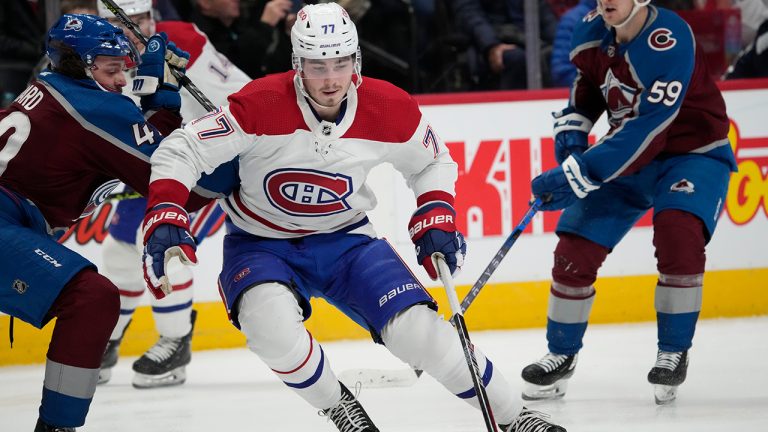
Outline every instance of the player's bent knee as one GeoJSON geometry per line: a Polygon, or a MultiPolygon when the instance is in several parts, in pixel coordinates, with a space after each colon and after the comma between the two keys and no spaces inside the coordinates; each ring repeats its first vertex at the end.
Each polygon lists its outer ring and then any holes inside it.
{"type": "Polygon", "coordinates": [[[415,305],[396,315],[383,329],[381,335],[385,345],[395,356],[414,367],[421,369],[428,369],[443,360],[457,339],[453,328],[440,317],[436,312],[425,305],[415,305]]]}
{"type": "Polygon", "coordinates": [[[291,356],[293,351],[304,351],[308,347],[304,340],[308,338],[307,332],[303,324],[303,316],[301,308],[292,290],[282,284],[271,282],[252,287],[243,293],[238,304],[238,318],[242,332],[246,335],[248,348],[265,360],[271,359],[278,360],[286,356],[291,356]]]}
{"type": "Polygon", "coordinates": [[[654,219],[654,244],[656,248],[657,266],[660,273],[670,275],[694,275],[703,273],[705,266],[705,249],[706,241],[704,224],[699,218],[690,213],[678,210],[665,210],[656,215],[654,219]]]}
{"type": "Polygon", "coordinates": [[[118,320],[120,309],[120,299],[116,286],[108,279],[91,268],[87,268],[75,275],[65,286],[51,308],[51,315],[58,318],[51,341],[48,354],[49,358],[71,365],[90,368],[98,367],[107,342],[118,320]]]}
{"type": "Polygon", "coordinates": [[[554,265],[552,271],[553,280],[562,285],[574,287],[585,287],[593,285],[597,277],[597,273],[610,250],[605,247],[580,236],[568,233],[559,233],[559,241],[554,253],[554,265]]]}

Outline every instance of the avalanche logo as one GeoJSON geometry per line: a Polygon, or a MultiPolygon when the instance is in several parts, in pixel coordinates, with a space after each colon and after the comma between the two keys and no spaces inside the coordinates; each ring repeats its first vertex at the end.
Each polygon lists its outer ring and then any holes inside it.
{"type": "Polygon", "coordinates": [[[264,189],[267,198],[272,205],[288,215],[310,217],[328,216],[351,209],[346,200],[353,192],[352,178],[338,173],[334,174],[314,170],[304,169],[288,168],[273,171],[267,174],[264,181],[264,189]]]}
{"type": "Polygon", "coordinates": [[[664,28],[660,28],[655,30],[650,34],[648,38],[648,42],[650,46],[653,50],[660,51],[665,51],[670,49],[674,47],[677,42],[675,38],[671,37],[672,31],[668,29],[664,28]]]}
{"type": "Polygon", "coordinates": [[[82,22],[79,18],[73,17],[69,19],[68,20],[65,25],[63,30],[67,31],[70,30],[77,31],[81,31],[83,23],[82,22]]]}
{"type": "Polygon", "coordinates": [[[670,192],[682,192],[686,194],[693,194],[695,191],[695,187],[693,183],[686,179],[682,179],[674,184],[670,187],[670,192]]]}
{"type": "Polygon", "coordinates": [[[622,119],[632,113],[636,100],[636,89],[623,83],[614,75],[612,70],[608,69],[604,82],[600,88],[609,110],[610,116],[609,122],[613,128],[619,125],[622,119]]]}
{"type": "Polygon", "coordinates": [[[104,202],[112,191],[120,184],[120,180],[111,180],[98,187],[93,193],[89,201],[78,220],[83,218],[92,214],[97,207],[104,202]]]}

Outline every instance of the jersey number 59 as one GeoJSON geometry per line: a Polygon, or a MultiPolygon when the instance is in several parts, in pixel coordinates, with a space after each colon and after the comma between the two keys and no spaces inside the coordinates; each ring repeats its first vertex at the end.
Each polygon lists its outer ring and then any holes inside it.
{"type": "Polygon", "coordinates": [[[655,81],[649,92],[650,93],[647,99],[650,103],[657,103],[661,102],[665,105],[670,107],[674,105],[681,94],[683,86],[679,81],[664,82],[662,81],[655,81]]]}

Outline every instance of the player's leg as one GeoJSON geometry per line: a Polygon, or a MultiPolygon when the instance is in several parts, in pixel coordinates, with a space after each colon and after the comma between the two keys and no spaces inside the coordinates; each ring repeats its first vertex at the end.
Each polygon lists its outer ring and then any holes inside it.
{"type": "Polygon", "coordinates": [[[525,383],[523,398],[529,400],[560,398],[567,390],[568,379],[573,376],[596,292],[594,285],[599,270],[607,255],[651,205],[655,167],[651,167],[646,171],[625,179],[619,179],[604,185],[564,211],[558,224],[557,231],[560,238],[554,253],[553,277],[548,301],[547,322],[548,353],[539,360],[524,368],[521,374],[525,383]]]}
{"type": "Polygon", "coordinates": [[[72,428],[83,425],[95,390],[101,357],[119,312],[119,301],[117,290],[111,282],[95,272],[92,264],[79,255],[59,244],[47,236],[44,222],[41,217],[33,230],[22,225],[40,214],[23,200],[14,202],[4,193],[0,192],[0,242],[4,247],[0,249],[0,284],[14,288],[0,292],[0,310],[40,328],[53,318],[57,318],[47,355],[46,370],[39,416],[38,428],[49,427],[72,428]]]}
{"type": "Polygon", "coordinates": [[[140,262],[141,256],[135,244],[116,239],[113,235],[108,235],[102,243],[102,264],[101,268],[104,275],[118,287],[120,298],[120,315],[111,335],[101,363],[101,370],[99,376],[99,384],[104,384],[110,380],[112,373],[112,369],[117,363],[119,356],[119,349],[125,333],[131,321],[134,312],[140,301],[145,289],[145,284],[141,272],[140,262]]]}
{"type": "MultiPolygon", "coordinates": [[[[337,269],[339,277],[331,290],[331,300],[356,321],[367,323],[367,327],[396,356],[412,367],[423,370],[432,376],[449,391],[477,408],[479,406],[461,344],[454,328],[436,313],[436,304],[389,244],[383,240],[373,239],[360,246],[352,249],[341,259],[345,267],[337,269]]],[[[563,429],[549,423],[541,416],[524,409],[518,400],[517,395],[501,373],[476,345],[474,351],[495,419],[506,429],[524,427],[544,431],[557,431],[563,429]]]]}
{"type": "MultiPolygon", "coordinates": [[[[118,287],[121,302],[119,319],[113,331],[102,359],[99,384],[107,383],[111,377],[112,368],[116,365],[119,357],[119,348],[128,326],[145,290],[145,285],[141,269],[141,235],[138,231],[146,208],[146,198],[135,198],[118,202],[108,228],[109,234],[104,240],[101,247],[102,261],[101,272],[118,287]]],[[[134,191],[126,186],[125,193],[134,191]]]]}
{"type": "Polygon", "coordinates": [[[649,373],[648,380],[654,385],[656,402],[660,404],[671,402],[675,399],[678,387],[686,378],[688,362],[688,351],[691,346],[702,302],[704,272],[705,268],[705,247],[714,232],[719,214],[722,210],[730,174],[728,166],[716,160],[700,156],[682,156],[666,161],[664,173],[658,184],[654,206],[654,238],[659,276],[655,296],[658,332],[658,350],[656,363],[649,373]]]}
{"type": "Polygon", "coordinates": [[[182,265],[179,261],[173,260],[168,267],[168,275],[173,287],[173,293],[158,301],[155,297],[150,298],[153,317],[159,336],[158,341],[133,363],[132,367],[135,373],[132,383],[134,387],[143,389],[179,385],[183,384],[186,380],[186,367],[191,361],[191,340],[197,313],[192,309],[193,301],[193,274],[191,269],[187,266],[182,265]]]}
{"type": "Polygon", "coordinates": [[[340,430],[372,432],[378,431],[352,392],[340,383],[331,369],[329,360],[319,343],[304,326],[303,321],[312,313],[308,295],[299,277],[290,266],[314,266],[313,261],[305,258],[298,242],[286,241],[264,241],[264,248],[255,237],[229,234],[224,239],[224,264],[220,279],[220,287],[231,321],[246,335],[248,347],[292,390],[314,407],[329,417],[340,430]],[[287,255],[291,255],[291,265],[286,260],[287,255]]]}

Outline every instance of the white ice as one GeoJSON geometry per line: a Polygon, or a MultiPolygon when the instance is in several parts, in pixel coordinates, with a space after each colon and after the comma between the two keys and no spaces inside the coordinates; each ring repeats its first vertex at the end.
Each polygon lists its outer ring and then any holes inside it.
{"type": "MultiPolygon", "coordinates": [[[[668,406],[656,406],[646,375],[655,360],[656,327],[650,323],[627,325],[594,325],[589,328],[576,373],[571,380],[567,395],[563,400],[527,403],[529,407],[549,413],[570,432],[631,431],[645,432],[768,431],[768,316],[742,319],[706,320],[699,322],[686,383],[680,388],[677,400],[668,406]]],[[[138,391],[130,386],[132,358],[121,358],[110,383],[98,388],[87,422],[79,431],[133,432],[274,431],[335,431],[334,426],[285,386],[251,353],[245,349],[195,352],[188,371],[188,382],[180,387],[138,391]]],[[[451,395],[426,374],[414,386],[406,388],[363,389],[359,398],[382,432],[484,431],[481,414],[451,395]]],[[[36,418],[43,374],[43,366],[0,367],[0,432],[32,432],[36,418]]],[[[503,372],[519,394],[521,368],[545,353],[544,328],[520,331],[474,332],[472,340],[490,356],[497,369],[503,372]]],[[[403,365],[383,348],[368,341],[323,343],[325,351],[336,371],[352,368],[371,367],[402,369],[403,365]]]]}

